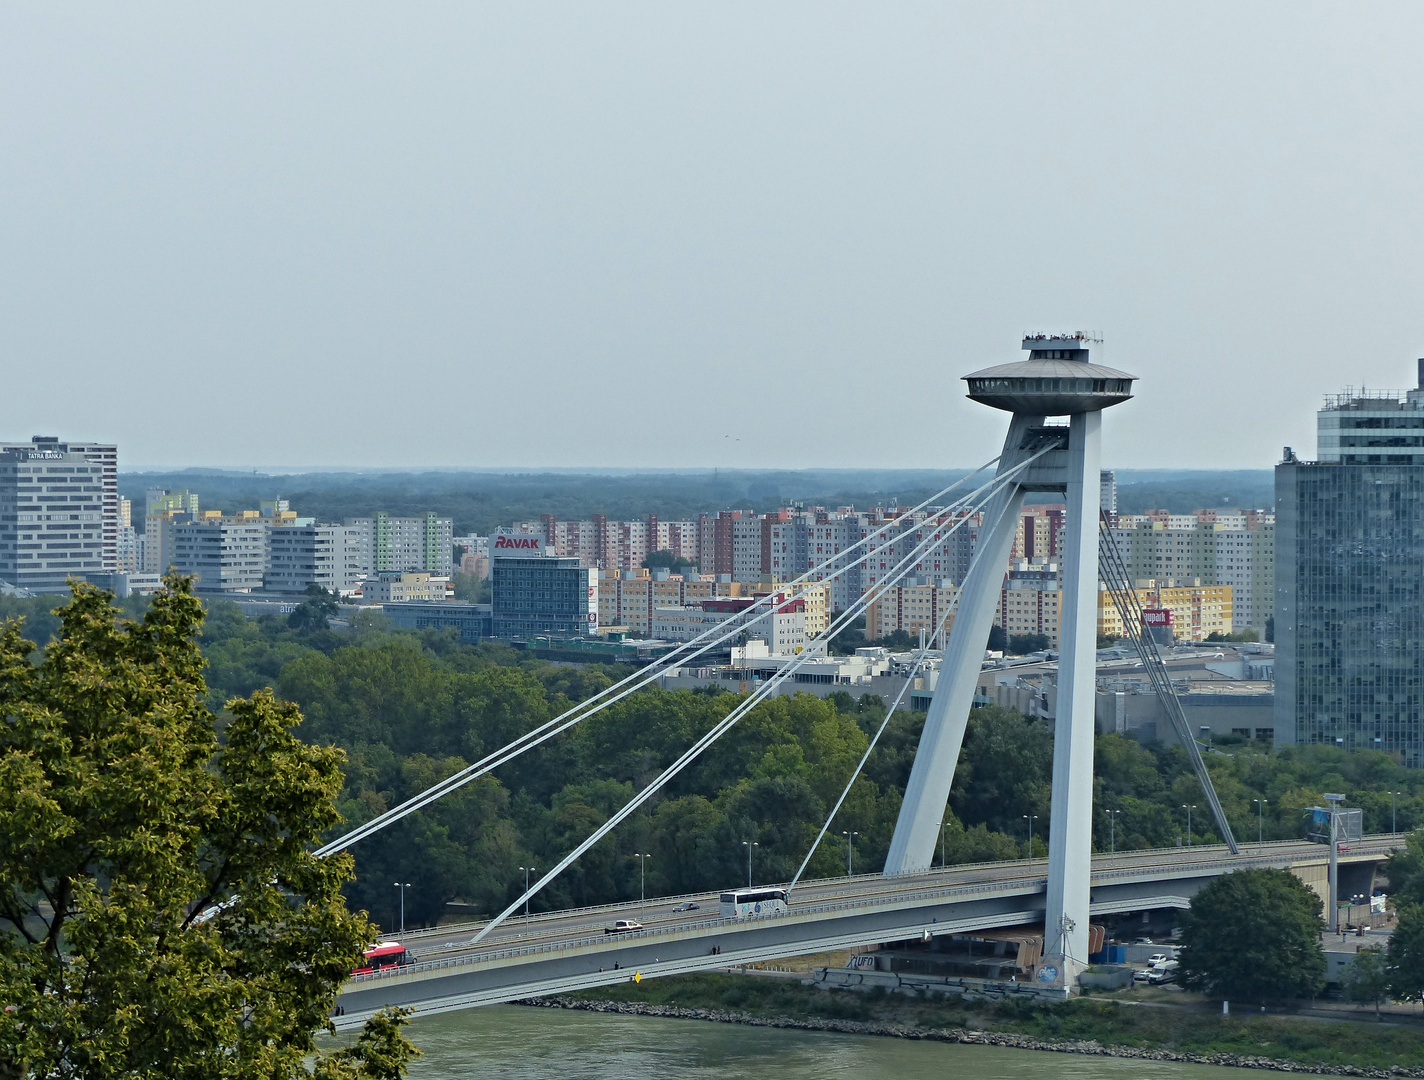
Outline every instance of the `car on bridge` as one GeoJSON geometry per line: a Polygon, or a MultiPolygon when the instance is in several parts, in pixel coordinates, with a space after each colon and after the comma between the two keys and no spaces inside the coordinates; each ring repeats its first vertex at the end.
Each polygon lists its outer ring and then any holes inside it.
{"type": "Polygon", "coordinates": [[[641,922],[634,920],[621,919],[616,921],[612,927],[605,927],[605,934],[612,934],[641,931],[645,928],[641,922]]]}
{"type": "Polygon", "coordinates": [[[694,902],[685,902],[679,904],[673,909],[674,913],[692,912],[699,910],[699,905],[694,902]]]}

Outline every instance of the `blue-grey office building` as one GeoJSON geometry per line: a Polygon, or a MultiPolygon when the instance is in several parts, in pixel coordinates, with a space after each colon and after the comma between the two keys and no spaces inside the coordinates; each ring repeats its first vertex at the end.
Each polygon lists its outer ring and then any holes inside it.
{"type": "Polygon", "coordinates": [[[462,641],[473,644],[492,636],[492,605],[455,601],[421,601],[417,600],[382,604],[382,612],[394,628],[419,630],[452,628],[458,631],[462,641]]]}
{"type": "Polygon", "coordinates": [[[534,636],[576,637],[592,632],[597,626],[597,569],[583,566],[577,558],[506,555],[498,546],[503,537],[497,535],[491,559],[493,628],[494,636],[503,639],[524,639],[534,636]]]}
{"type": "Polygon", "coordinates": [[[1372,748],[1399,754],[1408,766],[1424,765],[1424,501],[1424,359],[1419,360],[1419,387],[1409,391],[1349,390],[1328,397],[1318,416],[1318,461],[1301,461],[1288,447],[1275,473],[1276,509],[1276,744],[1329,744],[1347,749],[1372,748]]]}

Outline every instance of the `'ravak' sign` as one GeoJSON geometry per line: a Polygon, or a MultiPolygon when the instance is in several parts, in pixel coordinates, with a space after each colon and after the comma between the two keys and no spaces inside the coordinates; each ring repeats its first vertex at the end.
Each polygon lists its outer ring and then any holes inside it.
{"type": "Polygon", "coordinates": [[[494,537],[491,550],[493,555],[526,555],[543,556],[545,552],[545,539],[537,534],[521,533],[499,533],[494,537]]]}

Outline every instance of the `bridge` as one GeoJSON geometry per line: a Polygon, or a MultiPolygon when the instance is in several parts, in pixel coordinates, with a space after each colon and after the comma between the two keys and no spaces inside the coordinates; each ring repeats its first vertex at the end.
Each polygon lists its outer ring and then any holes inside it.
{"type": "MultiPolygon", "coordinates": [[[[416,960],[412,965],[352,978],[343,989],[337,1029],[354,1029],[380,1008],[397,1004],[430,1014],[626,982],[636,973],[648,977],[682,974],[893,941],[1044,923],[1047,900],[1048,861],[1036,860],[946,867],[892,878],[877,874],[801,883],[786,913],[748,920],[720,918],[717,893],[661,898],[509,919],[476,945],[467,944],[484,924],[444,927],[411,935],[406,941],[416,960]],[[642,922],[643,931],[613,934],[603,932],[621,918],[642,922]],[[696,911],[674,910],[695,903],[696,911]]],[[[1092,917],[1185,906],[1200,887],[1221,874],[1245,868],[1288,868],[1322,891],[1328,859],[1328,847],[1302,840],[1248,845],[1235,855],[1222,845],[1095,855],[1091,866],[1090,909],[1092,917]]],[[[1376,866],[1404,841],[1398,834],[1367,837],[1340,849],[1341,880],[1367,894],[1376,866]]]]}
{"type": "MultiPolygon", "coordinates": [[[[1037,924],[1043,951],[1034,978],[1057,994],[1071,994],[1087,961],[1090,918],[1114,913],[1185,906],[1202,883],[1238,868],[1288,867],[1330,899],[1343,894],[1352,871],[1369,879],[1400,838],[1374,836],[1340,848],[1335,810],[1330,811],[1329,845],[1282,841],[1240,850],[1169,680],[1109,531],[1099,528],[1098,484],[1102,412],[1131,399],[1134,376],[1089,361],[1102,343],[1085,334],[1025,337],[1026,359],[966,375],[971,399],[1012,414],[1001,454],[912,508],[907,521],[924,510],[923,538],[907,551],[888,522],[748,608],[768,614],[793,601],[798,582],[833,580],[875,557],[893,563],[877,585],[834,616],[830,625],[720,718],[619,809],[493,918],[483,924],[415,936],[416,963],[349,981],[337,1025],[350,1029],[387,1004],[439,1012],[619,982],[634,973],[668,975],[884,942],[1037,924]],[[649,801],[868,609],[877,594],[910,574],[936,545],[974,519],[982,523],[965,580],[927,641],[948,639],[882,875],[799,883],[908,688],[929,657],[926,643],[790,883],[790,909],[759,919],[722,919],[713,894],[521,917],[530,899],[649,801]],[[1021,507],[1031,492],[1057,492],[1067,507],[1047,860],[932,869],[936,846],[1021,507]],[[1106,584],[1139,657],[1167,711],[1225,845],[1109,855],[1091,853],[1097,593],[1106,584]],[[616,919],[636,919],[645,928],[632,933],[605,934],[616,919]],[[1339,850],[1339,866],[1326,867],[1330,850],[1339,850]]],[[[666,666],[687,664],[739,634],[741,624],[712,627],[643,668],[317,850],[321,858],[344,849],[546,742],[658,679],[666,666]]],[[[1325,908],[1332,929],[1337,911],[1332,901],[1325,908]]]]}

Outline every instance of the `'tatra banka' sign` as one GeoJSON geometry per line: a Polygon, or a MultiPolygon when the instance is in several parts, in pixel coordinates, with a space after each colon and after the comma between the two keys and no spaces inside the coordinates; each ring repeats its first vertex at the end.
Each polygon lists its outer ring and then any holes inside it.
{"type": "Polygon", "coordinates": [[[545,537],[539,533],[508,529],[499,529],[491,542],[491,555],[497,557],[521,556],[528,557],[541,557],[545,555],[545,537]]]}

